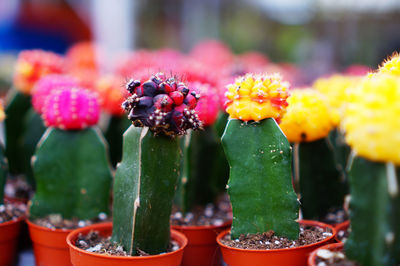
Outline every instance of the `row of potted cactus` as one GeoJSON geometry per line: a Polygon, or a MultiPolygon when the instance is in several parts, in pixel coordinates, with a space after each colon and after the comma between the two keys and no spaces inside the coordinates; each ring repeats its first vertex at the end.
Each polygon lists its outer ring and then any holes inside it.
{"type": "MultiPolygon", "coordinates": [[[[335,232],[334,227],[305,220],[299,220],[299,197],[303,219],[322,219],[333,209],[341,207],[347,188],[347,175],[350,175],[352,232],[346,252],[350,258],[364,263],[391,265],[397,261],[397,195],[396,154],[390,151],[391,145],[396,145],[397,137],[393,137],[391,144],[386,141],[387,133],[376,133],[381,127],[396,132],[395,107],[383,108],[398,94],[396,73],[373,75],[362,80],[354,77],[354,84],[335,87],[347,92],[351,86],[361,88],[334,109],[332,103],[326,100],[323,90],[289,90],[289,86],[279,75],[249,74],[240,77],[227,86],[225,107],[230,117],[220,141],[220,130],[209,121],[224,120],[224,116],[217,117],[218,90],[203,87],[217,86],[209,76],[186,70],[188,80],[207,82],[209,84],[182,83],[177,76],[142,74],[143,69],[135,70],[138,63],[129,62],[121,69],[133,72],[124,92],[117,86],[102,83],[102,90],[107,92],[99,99],[83,82],[46,68],[38,72],[33,71],[41,68],[36,50],[33,57],[22,56],[17,68],[16,85],[21,88],[6,107],[6,122],[8,153],[9,159],[28,154],[21,162],[31,168],[36,192],[29,205],[29,225],[38,264],[49,265],[70,265],[70,255],[73,265],[87,265],[91,263],[130,263],[134,261],[150,261],[153,257],[158,265],[169,262],[179,265],[182,258],[185,265],[202,265],[213,262],[218,263],[215,238],[229,223],[216,227],[208,226],[212,233],[209,245],[216,255],[203,259],[198,251],[203,244],[196,243],[184,227],[174,227],[188,236],[188,240],[178,232],[170,229],[170,218],[173,201],[181,213],[190,212],[193,206],[213,202],[224,181],[225,157],[221,156],[222,146],[231,170],[227,188],[232,206],[232,227],[218,236],[225,262],[231,265],[266,264],[304,265],[308,255],[313,249],[333,240],[335,232]],[[128,255],[136,255],[142,252],[155,256],[136,256],[120,257],[100,255],[80,250],[74,245],[79,233],[90,233],[90,226],[72,232],[68,238],[71,254],[69,255],[65,240],[70,230],[42,228],[34,221],[58,213],[63,219],[104,220],[110,213],[109,202],[113,172],[108,160],[107,148],[101,132],[96,126],[99,120],[100,106],[106,106],[114,117],[106,130],[109,141],[121,142],[127,119],[133,124],[124,132],[122,159],[116,168],[113,191],[113,224],[93,225],[103,235],[111,236],[111,241],[121,244],[128,255]],[[222,240],[229,238],[238,239],[243,235],[274,232],[278,237],[297,240],[301,226],[323,227],[330,234],[322,241],[309,245],[273,251],[248,251],[230,247],[222,240]],[[371,210],[365,206],[367,200],[372,205],[378,204],[376,217],[382,224],[373,219],[367,228],[371,233],[366,235],[362,226],[371,210]],[[349,147],[341,141],[343,134],[337,130],[338,120],[353,151],[349,158],[348,173],[345,168],[349,147]],[[29,152],[22,153],[12,149],[22,143],[21,139],[32,140],[29,152]],[[380,247],[370,255],[360,252],[362,245],[380,247]],[[166,254],[171,238],[180,245],[178,250],[166,254]],[[50,242],[65,250],[59,254],[50,251],[50,242]],[[368,187],[380,194],[378,201],[366,193],[368,187]],[[32,90],[36,92],[32,98],[33,110],[27,115],[32,99],[24,92],[32,90]],[[381,116],[369,120],[372,116],[368,108],[376,108],[381,116]],[[39,132],[29,136],[33,131],[24,129],[41,125],[39,132]],[[360,175],[371,176],[371,184],[359,179],[360,175]],[[389,98],[376,97],[377,90],[384,91],[389,98]],[[372,160],[389,163],[371,163],[353,154],[372,160]],[[42,238],[41,231],[55,236],[42,238]],[[125,109],[129,119],[120,118],[125,109]],[[197,108],[206,101],[209,108],[197,108]],[[377,123],[375,128],[370,128],[371,121],[377,123]],[[185,252],[197,245],[193,253],[185,252]],[[124,95],[129,95],[121,105],[121,101],[124,95]],[[115,93],[118,97],[108,101],[115,93]],[[39,75],[45,76],[38,83],[39,75]],[[371,97],[378,98],[374,104],[371,97]],[[38,65],[29,65],[30,60],[38,65]]],[[[395,57],[378,72],[395,71],[395,57]]],[[[156,66],[146,56],[142,63],[149,69],[156,66]]],[[[220,67],[226,69],[227,62],[228,56],[222,58],[220,67]]],[[[117,144],[114,163],[120,161],[117,144]]],[[[175,61],[177,54],[169,54],[175,61]]],[[[213,60],[206,57],[197,60],[213,60]]]]}

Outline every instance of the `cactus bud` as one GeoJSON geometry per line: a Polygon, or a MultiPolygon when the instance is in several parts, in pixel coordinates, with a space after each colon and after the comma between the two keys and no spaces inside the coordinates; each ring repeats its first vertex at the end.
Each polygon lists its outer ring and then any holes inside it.
{"type": "Polygon", "coordinates": [[[189,89],[183,83],[179,83],[173,78],[167,78],[161,73],[157,73],[148,80],[138,86],[136,85],[132,86],[132,81],[126,86],[129,92],[133,91],[132,95],[124,102],[122,106],[128,113],[128,118],[132,121],[134,125],[139,127],[146,126],[156,133],[163,133],[167,135],[180,135],[185,133],[187,129],[197,129],[201,127],[201,124],[196,113],[191,111],[196,106],[198,99],[189,93],[189,89]],[[170,95],[166,94],[167,91],[171,91],[170,95]],[[149,102],[151,97],[152,103],[149,102]],[[140,96],[145,95],[145,97],[140,96]]]}

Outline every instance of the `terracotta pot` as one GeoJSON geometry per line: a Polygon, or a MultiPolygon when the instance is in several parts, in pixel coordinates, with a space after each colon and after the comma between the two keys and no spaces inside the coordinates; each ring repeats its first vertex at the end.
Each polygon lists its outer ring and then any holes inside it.
{"type": "Polygon", "coordinates": [[[5,266],[14,265],[15,262],[17,246],[21,227],[22,223],[25,218],[21,217],[16,220],[5,222],[0,224],[0,265],[5,266]]]}
{"type": "Polygon", "coordinates": [[[350,225],[350,221],[348,221],[350,220],[346,221],[342,223],[338,224],[335,226],[336,232],[337,233],[335,237],[336,242],[341,243],[343,242],[339,239],[338,233],[343,230],[347,230],[350,225]]]}
{"type": "Polygon", "coordinates": [[[6,202],[13,203],[24,204],[26,205],[28,203],[29,199],[27,198],[20,198],[8,196],[5,195],[4,197],[4,201],[6,202]]]}
{"type": "Polygon", "coordinates": [[[27,220],[30,236],[32,240],[35,258],[36,265],[45,266],[71,266],[69,255],[69,251],[68,246],[66,242],[66,236],[73,230],[67,229],[51,229],[37,225],[28,220],[27,220]]]}
{"type": "Polygon", "coordinates": [[[188,239],[188,244],[184,252],[182,263],[183,266],[202,266],[206,265],[211,266],[218,266],[222,264],[222,258],[220,249],[216,241],[216,238],[219,233],[229,228],[231,224],[231,220],[219,226],[172,226],[172,228],[183,233],[188,239]]]}
{"type": "Polygon", "coordinates": [[[310,266],[314,266],[318,265],[316,263],[317,254],[318,250],[325,249],[332,251],[339,251],[343,250],[344,244],[340,242],[341,243],[335,243],[326,245],[319,248],[313,251],[310,255],[308,259],[308,265],[310,266]]]}
{"type": "Polygon", "coordinates": [[[79,234],[87,234],[93,230],[98,231],[101,236],[110,236],[112,233],[112,223],[103,223],[101,224],[97,224],[77,229],[68,235],[67,241],[70,251],[70,257],[71,261],[74,266],[107,266],[111,265],[126,266],[130,265],[141,266],[146,266],[155,265],[159,266],[166,265],[177,266],[181,264],[184,249],[187,244],[187,238],[181,233],[171,229],[171,238],[177,242],[180,247],[178,250],[171,252],[157,255],[126,257],[92,253],[76,247],[75,242],[79,234]]]}
{"type": "Polygon", "coordinates": [[[333,235],[319,242],[312,244],[294,248],[267,250],[250,250],[235,248],[224,245],[220,240],[231,231],[228,230],[218,234],[217,241],[221,248],[223,258],[226,263],[230,266],[253,265],[251,266],[266,265],[283,265],[298,266],[307,265],[307,260],[309,253],[319,247],[327,244],[333,242],[336,231],[332,226],[322,223],[314,221],[303,220],[298,222],[302,225],[322,227],[331,229],[333,235]]]}

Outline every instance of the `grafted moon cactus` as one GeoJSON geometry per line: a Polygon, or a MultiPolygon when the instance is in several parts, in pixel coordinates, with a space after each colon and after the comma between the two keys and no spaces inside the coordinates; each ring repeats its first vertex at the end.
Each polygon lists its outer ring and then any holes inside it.
{"type": "Polygon", "coordinates": [[[97,217],[100,212],[109,213],[109,196],[112,177],[106,151],[106,145],[100,132],[97,128],[93,127],[97,122],[99,114],[99,106],[96,99],[91,92],[76,88],[63,88],[52,92],[47,99],[43,112],[44,123],[49,126],[39,143],[33,158],[33,170],[36,183],[36,190],[30,206],[30,219],[40,218],[52,214],[60,214],[65,218],[92,219],[97,217]]]}
{"type": "Polygon", "coordinates": [[[198,99],[197,94],[189,94],[189,90],[186,85],[172,77],[168,79],[163,73],[157,73],[147,81],[143,82],[132,80],[127,85],[127,90],[132,94],[123,104],[124,109],[128,112],[128,118],[134,123],[124,134],[122,162],[117,166],[114,187],[113,230],[112,240],[121,243],[129,254],[135,255],[139,249],[150,254],[158,254],[166,251],[170,241],[170,227],[169,222],[173,198],[180,170],[181,154],[178,136],[185,134],[188,129],[198,129],[201,125],[194,110],[198,99]]]}
{"type": "Polygon", "coordinates": [[[317,91],[312,89],[296,89],[291,91],[291,95],[288,100],[289,105],[286,113],[281,121],[280,126],[290,142],[294,144],[294,170],[293,174],[295,182],[299,187],[297,192],[300,193],[302,214],[305,219],[323,219],[329,212],[342,208],[345,194],[347,191],[344,176],[337,170],[328,135],[335,125],[335,121],[331,110],[328,105],[327,99],[317,91]]]}
{"type": "Polygon", "coordinates": [[[346,134],[346,141],[352,149],[352,154],[349,167],[350,190],[351,194],[350,210],[351,232],[345,246],[346,256],[362,265],[398,265],[400,261],[400,158],[398,150],[400,146],[399,132],[400,128],[400,122],[398,118],[400,114],[400,77],[380,73],[371,75],[365,79],[351,96],[348,108],[345,113],[343,124],[346,134]]]}
{"type": "Polygon", "coordinates": [[[299,226],[296,220],[298,218],[299,206],[296,195],[292,186],[291,171],[292,156],[290,144],[274,119],[280,119],[286,110],[289,84],[283,81],[279,75],[248,75],[237,78],[234,84],[228,85],[227,98],[228,96],[227,111],[231,115],[222,138],[222,142],[230,168],[230,175],[228,183],[228,191],[232,205],[233,217],[231,232],[232,239],[236,239],[242,234],[260,233],[272,230],[278,235],[297,240],[299,232],[299,226]]]}
{"type": "Polygon", "coordinates": [[[6,107],[6,115],[5,126],[6,130],[5,134],[6,140],[6,154],[8,158],[11,173],[15,174],[19,174],[24,172],[23,144],[23,122],[29,109],[31,108],[31,91],[36,82],[41,78],[49,74],[61,74],[65,69],[65,63],[64,58],[54,53],[38,50],[27,50],[21,52],[18,56],[15,68],[14,80],[13,84],[14,88],[8,96],[6,107]]]}

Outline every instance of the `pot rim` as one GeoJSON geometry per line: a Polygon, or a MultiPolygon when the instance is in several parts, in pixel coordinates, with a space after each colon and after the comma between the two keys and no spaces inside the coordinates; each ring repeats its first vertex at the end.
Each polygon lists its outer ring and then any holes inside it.
{"type": "Polygon", "coordinates": [[[200,226],[192,225],[171,225],[172,230],[173,229],[182,230],[197,230],[212,229],[216,229],[221,227],[225,227],[231,225],[232,221],[233,220],[229,220],[220,225],[198,225],[200,226]]]}
{"type": "Polygon", "coordinates": [[[26,217],[27,216],[23,215],[17,218],[18,219],[8,221],[3,223],[0,223],[0,227],[10,225],[14,223],[20,222],[26,219],[26,217]]]}
{"type": "Polygon", "coordinates": [[[69,233],[76,229],[54,229],[42,226],[40,226],[36,224],[28,218],[27,217],[26,221],[29,226],[41,231],[53,232],[58,233],[69,233]]]}
{"type": "Polygon", "coordinates": [[[187,245],[188,241],[184,234],[180,232],[170,228],[171,234],[171,238],[176,240],[178,238],[182,239],[183,241],[182,245],[177,250],[170,252],[155,255],[143,256],[120,256],[101,254],[86,251],[77,247],[72,243],[72,239],[76,238],[77,235],[86,231],[94,230],[106,227],[112,227],[112,222],[107,222],[103,223],[99,223],[76,229],[69,233],[66,239],[68,246],[76,251],[76,252],[91,256],[108,259],[119,260],[148,260],[156,258],[160,258],[172,255],[183,251],[183,250],[187,245]]]}
{"type": "Polygon", "coordinates": [[[244,249],[227,246],[220,241],[226,234],[230,233],[230,229],[224,231],[220,233],[217,237],[217,242],[220,246],[228,249],[237,251],[242,252],[258,253],[267,252],[283,252],[291,250],[296,250],[308,248],[318,245],[319,245],[324,242],[328,242],[335,239],[336,233],[336,229],[332,226],[331,225],[316,221],[310,220],[300,220],[299,223],[303,225],[308,225],[320,227],[327,228],[331,229],[332,235],[320,241],[310,244],[292,248],[269,249],[262,250],[250,249],[244,249]]]}

